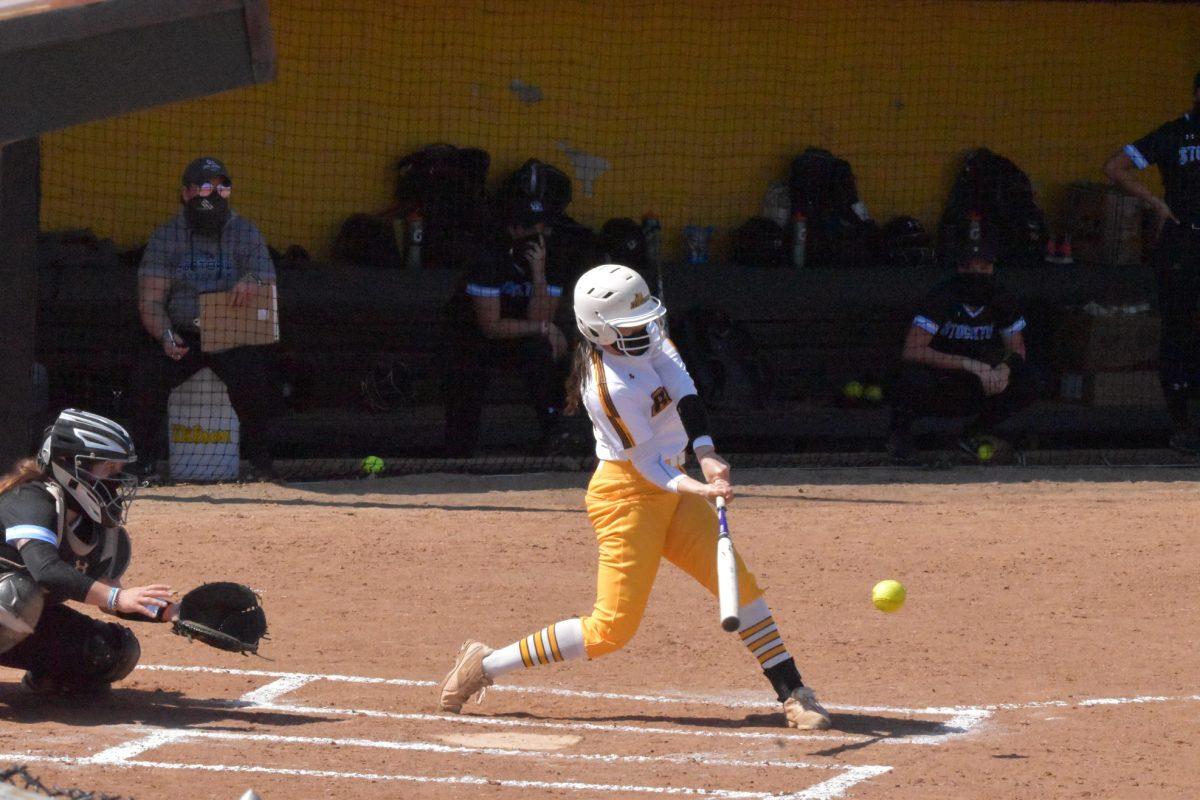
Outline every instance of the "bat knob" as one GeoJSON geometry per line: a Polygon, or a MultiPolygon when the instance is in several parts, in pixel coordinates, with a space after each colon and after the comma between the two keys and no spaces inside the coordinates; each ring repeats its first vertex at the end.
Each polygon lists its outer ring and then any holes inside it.
{"type": "Polygon", "coordinates": [[[740,627],[740,621],[738,617],[727,617],[722,620],[722,628],[728,632],[734,632],[740,627]]]}

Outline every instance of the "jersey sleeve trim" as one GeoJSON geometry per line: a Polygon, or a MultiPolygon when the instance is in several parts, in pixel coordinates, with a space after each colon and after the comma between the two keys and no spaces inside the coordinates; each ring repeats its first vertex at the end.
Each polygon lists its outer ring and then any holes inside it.
{"type": "Polygon", "coordinates": [[[913,318],[912,326],[919,328],[931,334],[936,335],[941,328],[937,323],[925,316],[918,315],[913,318]]]}
{"type": "Polygon", "coordinates": [[[1012,335],[1025,329],[1027,324],[1025,319],[1022,317],[1018,317],[1011,325],[1001,330],[1002,335],[1012,335]]]}
{"type": "Polygon", "coordinates": [[[38,525],[24,524],[6,528],[5,539],[6,543],[12,543],[19,540],[31,539],[45,542],[57,548],[59,543],[55,534],[47,528],[38,525]]]}
{"type": "Polygon", "coordinates": [[[593,350],[592,355],[592,363],[598,395],[606,417],[616,433],[623,448],[627,450],[633,448],[636,444],[628,428],[620,416],[609,390],[604,365],[599,351],[593,350]]]}
{"type": "Polygon", "coordinates": [[[501,291],[499,287],[492,287],[474,283],[468,283],[465,290],[467,295],[477,297],[500,297],[501,291]]]}
{"type": "Polygon", "coordinates": [[[1140,170],[1146,169],[1150,166],[1150,162],[1145,157],[1133,144],[1128,144],[1123,149],[1126,155],[1128,155],[1136,167],[1140,170]]]}

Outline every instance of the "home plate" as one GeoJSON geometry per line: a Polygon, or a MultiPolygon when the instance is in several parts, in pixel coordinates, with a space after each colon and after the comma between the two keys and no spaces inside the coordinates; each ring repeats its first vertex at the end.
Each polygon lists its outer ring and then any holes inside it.
{"type": "Polygon", "coordinates": [[[469,733],[440,735],[435,737],[448,744],[468,747],[517,749],[550,751],[562,749],[579,743],[582,737],[575,735],[555,735],[509,732],[490,732],[486,733],[469,733]]]}

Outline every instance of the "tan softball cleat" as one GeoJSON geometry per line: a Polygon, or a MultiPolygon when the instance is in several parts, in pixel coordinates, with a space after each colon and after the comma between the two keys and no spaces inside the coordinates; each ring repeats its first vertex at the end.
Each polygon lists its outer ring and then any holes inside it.
{"type": "Polygon", "coordinates": [[[464,703],[474,695],[495,682],[484,673],[482,662],[494,650],[480,642],[469,640],[462,645],[455,663],[441,685],[438,707],[440,711],[459,713],[464,703]]]}
{"type": "Polygon", "coordinates": [[[812,689],[807,687],[801,687],[794,690],[791,695],[783,702],[787,727],[803,730],[824,730],[831,727],[831,719],[827,710],[818,702],[812,689]]]}

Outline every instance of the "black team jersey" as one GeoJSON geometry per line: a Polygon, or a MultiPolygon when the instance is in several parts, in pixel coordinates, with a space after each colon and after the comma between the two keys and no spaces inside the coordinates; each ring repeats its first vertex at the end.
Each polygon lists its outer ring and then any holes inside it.
{"type": "Polygon", "coordinates": [[[967,357],[994,366],[1000,363],[1007,354],[1003,338],[1023,330],[1027,326],[1012,297],[998,285],[987,303],[976,305],[968,304],[964,298],[964,285],[957,275],[934,287],[920,304],[911,324],[932,334],[931,347],[940,352],[967,357]]]}
{"type": "MultiPolygon", "coordinates": [[[[457,327],[469,329],[478,327],[471,297],[495,297],[500,299],[500,319],[527,319],[529,305],[534,291],[531,272],[524,260],[512,254],[509,242],[495,248],[491,257],[483,259],[468,270],[450,302],[448,309],[451,323],[457,327]]],[[[551,297],[561,297],[563,290],[563,271],[557,264],[557,260],[548,256],[546,269],[547,291],[551,297]]]]}
{"type": "MultiPolygon", "coordinates": [[[[21,554],[14,543],[23,539],[39,540],[56,547],[62,560],[84,574],[95,577],[104,566],[98,561],[102,558],[101,548],[91,546],[100,536],[103,528],[84,514],[80,514],[75,526],[60,540],[57,533],[58,515],[55,499],[45,485],[36,481],[19,485],[0,495],[0,524],[4,529],[4,543],[0,545],[0,573],[26,569],[21,554]],[[87,551],[81,554],[75,551],[77,546],[87,551]]],[[[47,604],[61,602],[66,598],[49,594],[46,599],[47,604]]]]}
{"type": "Polygon", "coordinates": [[[1193,114],[1186,114],[1181,117],[1166,123],[1137,141],[1125,146],[1124,151],[1138,169],[1145,169],[1152,165],[1159,166],[1164,187],[1165,201],[1180,222],[1186,225],[1200,225],[1200,138],[1200,120],[1196,120],[1193,114]]]}

